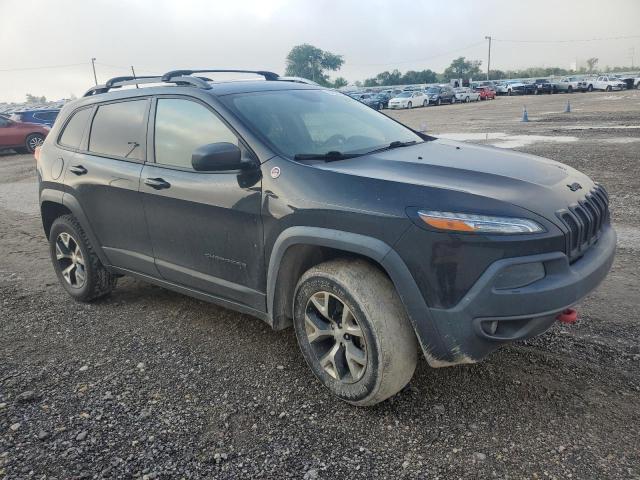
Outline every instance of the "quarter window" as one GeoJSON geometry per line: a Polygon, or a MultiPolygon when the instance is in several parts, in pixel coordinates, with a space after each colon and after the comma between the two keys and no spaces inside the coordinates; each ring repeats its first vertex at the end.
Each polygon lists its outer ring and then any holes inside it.
{"type": "Polygon", "coordinates": [[[192,168],[191,159],[193,151],[201,146],[213,143],[226,142],[238,145],[238,140],[234,133],[210,110],[197,102],[181,99],[159,99],[157,103],[155,125],[155,158],[157,163],[184,168],[192,168]]]}
{"type": "Polygon", "coordinates": [[[74,113],[62,132],[59,143],[64,146],[66,146],[74,149],[79,147],[81,141],[92,110],[91,108],[85,108],[74,113]]]}
{"type": "Polygon", "coordinates": [[[143,156],[146,134],[145,118],[148,105],[147,99],[108,104],[99,106],[92,124],[89,146],[89,151],[98,154],[135,160],[143,160],[143,156]]]}

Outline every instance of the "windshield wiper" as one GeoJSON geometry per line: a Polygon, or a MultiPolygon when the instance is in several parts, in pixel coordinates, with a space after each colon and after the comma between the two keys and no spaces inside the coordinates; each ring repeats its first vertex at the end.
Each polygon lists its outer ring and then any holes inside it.
{"type": "Polygon", "coordinates": [[[332,161],[348,159],[357,157],[363,154],[348,154],[337,151],[330,151],[324,154],[316,153],[301,153],[295,154],[294,159],[297,160],[313,160],[317,159],[319,160],[332,161]]]}
{"type": "Polygon", "coordinates": [[[367,154],[370,154],[388,150],[403,147],[414,145],[418,142],[414,140],[411,141],[393,141],[389,144],[385,146],[375,149],[371,151],[367,152],[367,154]]]}

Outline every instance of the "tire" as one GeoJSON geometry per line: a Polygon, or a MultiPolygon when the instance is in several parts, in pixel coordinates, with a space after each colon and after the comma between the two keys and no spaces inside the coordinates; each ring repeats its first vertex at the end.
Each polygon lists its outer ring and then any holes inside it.
{"type": "Polygon", "coordinates": [[[377,109],[375,109],[379,111],[383,109],[383,105],[382,103],[378,103],[377,105],[377,109]]]}
{"type": "Polygon", "coordinates": [[[593,90],[593,85],[590,84],[587,88],[588,93],[589,92],[592,92],[593,90]]]}
{"type": "Polygon", "coordinates": [[[512,90],[509,89],[507,92],[507,95],[510,96],[512,95],[512,90]]]}
{"type": "Polygon", "coordinates": [[[571,93],[569,94],[573,93],[573,89],[571,85],[569,85],[567,89],[567,93],[571,93]]]}
{"type": "Polygon", "coordinates": [[[441,100],[439,97],[436,103],[437,106],[440,106],[441,104],[441,100]]]}
{"type": "Polygon", "coordinates": [[[54,221],[49,234],[50,253],[55,272],[64,289],[77,301],[88,302],[107,295],[115,288],[117,281],[117,276],[107,271],[100,261],[81,226],[73,215],[64,215],[54,221]]]}
{"type": "Polygon", "coordinates": [[[27,153],[34,153],[36,148],[42,145],[44,141],[45,137],[44,135],[38,133],[34,133],[27,136],[25,140],[25,149],[27,153]]]}
{"type": "Polygon", "coordinates": [[[470,101],[470,97],[467,96],[465,100],[465,103],[469,103],[470,101]]]}
{"type": "Polygon", "coordinates": [[[328,390],[342,400],[354,405],[367,406],[376,404],[389,398],[407,385],[414,373],[417,361],[417,341],[402,304],[391,281],[374,266],[363,260],[340,259],[327,262],[312,268],[303,275],[296,288],[294,307],[294,326],[302,355],[314,374],[328,390]],[[350,335],[345,332],[342,321],[343,315],[347,315],[350,335]],[[351,361],[347,360],[348,350],[351,361]]]}
{"type": "Polygon", "coordinates": [[[607,86],[605,90],[606,92],[610,92],[612,91],[612,87],[611,86],[607,86]]]}
{"type": "Polygon", "coordinates": [[[423,107],[427,107],[429,102],[427,101],[429,100],[424,100],[423,103],[423,107]]]}
{"type": "Polygon", "coordinates": [[[408,102],[407,107],[407,109],[411,109],[412,107],[412,102],[408,102]]]}

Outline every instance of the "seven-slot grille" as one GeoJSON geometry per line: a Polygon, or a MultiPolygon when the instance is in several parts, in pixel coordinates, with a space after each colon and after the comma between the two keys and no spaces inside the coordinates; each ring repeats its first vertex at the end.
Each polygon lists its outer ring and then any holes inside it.
{"type": "Polygon", "coordinates": [[[587,249],[598,240],[603,225],[609,221],[609,198],[605,188],[597,184],[594,189],[587,194],[584,199],[558,212],[559,217],[569,230],[567,241],[567,249],[570,262],[582,256],[587,249]]]}

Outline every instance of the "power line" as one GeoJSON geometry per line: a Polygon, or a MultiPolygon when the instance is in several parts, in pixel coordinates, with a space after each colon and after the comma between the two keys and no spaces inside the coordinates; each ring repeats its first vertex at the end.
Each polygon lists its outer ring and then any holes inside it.
{"type": "Polygon", "coordinates": [[[61,65],[56,65],[44,66],[32,67],[12,68],[0,69],[0,73],[1,72],[28,71],[33,70],[50,69],[63,68],[79,66],[86,66],[88,65],[87,61],[82,63],[71,64],[61,65]]]}
{"type": "Polygon", "coordinates": [[[583,39],[576,39],[554,40],[526,40],[506,39],[502,39],[492,38],[493,41],[513,43],[571,43],[588,42],[597,41],[618,40],[640,38],[640,35],[630,35],[628,36],[606,37],[583,39]]]}
{"type": "Polygon", "coordinates": [[[484,41],[480,41],[463,47],[451,50],[419,59],[407,60],[385,63],[359,64],[349,64],[349,66],[361,67],[370,66],[382,66],[397,65],[411,63],[421,62],[448,55],[475,47],[479,45],[484,44],[484,41]]]}

